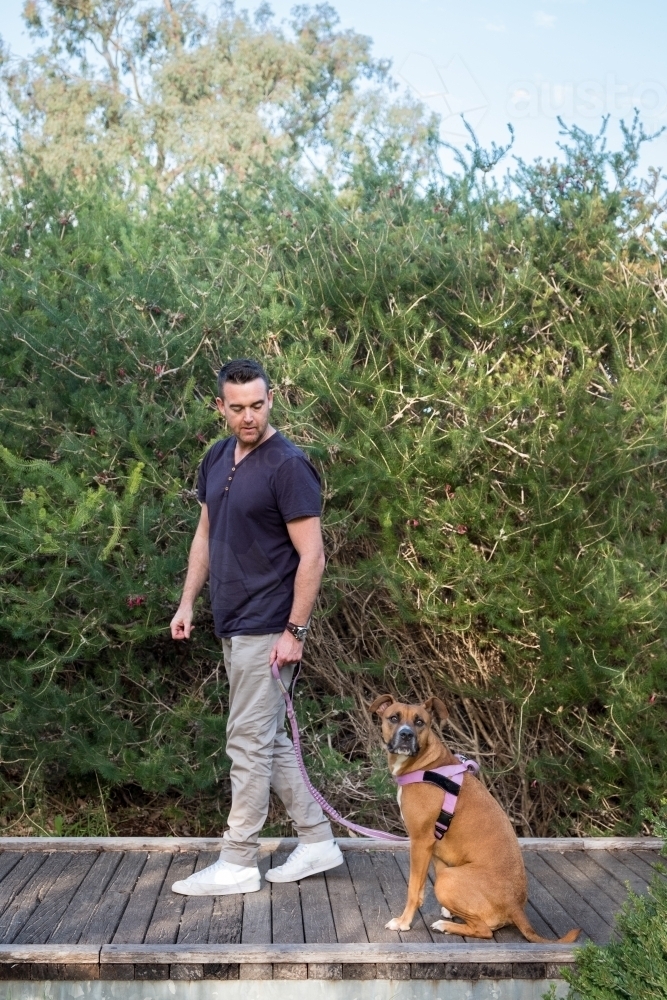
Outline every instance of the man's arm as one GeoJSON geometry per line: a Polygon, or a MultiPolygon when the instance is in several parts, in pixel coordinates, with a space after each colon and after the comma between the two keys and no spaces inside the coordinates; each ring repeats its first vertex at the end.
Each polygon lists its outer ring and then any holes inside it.
{"type": "MultiPolygon", "coordinates": [[[[319,516],[294,519],[286,524],[291,541],[300,558],[295,578],[293,602],[289,620],[296,625],[306,625],[310,617],[318,594],[325,565],[325,557],[319,516]]],[[[270,663],[277,659],[279,668],[285,664],[297,662],[302,659],[303,645],[290,633],[285,631],[270,653],[270,663]]]]}
{"type": "Polygon", "coordinates": [[[194,603],[208,578],[209,572],[209,522],[207,504],[202,505],[200,518],[190,550],[187,574],[179,607],[171,622],[171,633],[173,640],[189,639],[193,628],[192,623],[194,603]]]}

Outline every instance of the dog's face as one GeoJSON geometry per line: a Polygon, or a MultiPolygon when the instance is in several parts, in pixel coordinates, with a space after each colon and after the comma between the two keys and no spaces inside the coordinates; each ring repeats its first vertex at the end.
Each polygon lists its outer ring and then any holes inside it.
{"type": "Polygon", "coordinates": [[[382,736],[387,752],[415,757],[420,753],[428,741],[432,721],[434,717],[443,722],[448,716],[448,709],[439,698],[430,698],[425,703],[415,706],[397,702],[388,694],[378,696],[368,708],[382,717],[382,736]]]}

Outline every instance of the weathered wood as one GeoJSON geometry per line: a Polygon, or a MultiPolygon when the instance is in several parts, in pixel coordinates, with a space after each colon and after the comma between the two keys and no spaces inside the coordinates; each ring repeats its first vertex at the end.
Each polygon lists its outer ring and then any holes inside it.
{"type": "Polygon", "coordinates": [[[637,894],[645,894],[648,883],[647,879],[637,874],[630,868],[623,863],[619,856],[621,852],[602,851],[594,853],[594,862],[601,867],[621,885],[626,892],[628,887],[637,894]]]}
{"type": "MultiPolygon", "coordinates": [[[[652,878],[657,874],[653,866],[659,863],[664,866],[667,859],[657,852],[651,852],[639,850],[632,851],[633,856],[646,863],[652,872],[652,878]]],[[[664,874],[661,874],[661,878],[667,878],[664,874]]]]}
{"type": "Polygon", "coordinates": [[[385,925],[394,915],[390,910],[384,895],[378,878],[369,854],[359,852],[348,856],[347,862],[369,941],[376,942],[396,942],[400,941],[398,933],[387,929],[385,925]]]}
{"type": "Polygon", "coordinates": [[[308,966],[308,979],[314,979],[336,981],[342,980],[342,964],[338,963],[310,963],[308,966]]]}
{"type": "Polygon", "coordinates": [[[79,939],[80,943],[106,943],[112,941],[115,933],[146,860],[146,855],[142,852],[128,852],[123,856],[106,889],[88,919],[79,939]]]}
{"type": "Polygon", "coordinates": [[[114,943],[142,942],[153,915],[154,909],[172,859],[172,855],[159,852],[148,854],[132,894],[112,939],[114,943]]]}
{"type": "MultiPolygon", "coordinates": [[[[38,868],[30,880],[6,908],[0,918],[0,941],[8,943],[13,942],[15,938],[63,870],[69,864],[72,854],[59,853],[50,855],[38,868]]],[[[8,876],[11,880],[13,872],[8,876]]]]}
{"type": "MultiPolygon", "coordinates": [[[[271,883],[272,941],[278,943],[303,943],[305,939],[299,885],[295,882],[271,883]]],[[[272,867],[277,867],[283,864],[288,856],[286,852],[278,852],[272,856],[272,867]]],[[[306,978],[306,971],[304,968],[303,974],[294,978],[306,978]]],[[[309,880],[305,879],[304,884],[309,880]]]]}
{"type": "MultiPolygon", "coordinates": [[[[547,924],[556,937],[561,937],[578,925],[575,920],[539,881],[535,877],[528,869],[527,873],[530,903],[547,924]]],[[[578,942],[580,943],[588,938],[587,933],[583,932],[579,935],[578,942]]],[[[546,933],[542,936],[551,936],[546,933]]],[[[537,931],[537,926],[533,924],[537,931]]]]}
{"type": "Polygon", "coordinates": [[[20,945],[8,944],[0,944],[0,963],[25,962],[40,963],[100,964],[100,946],[92,945],[71,944],[67,945],[61,944],[55,945],[50,944],[24,944],[20,945]]]}
{"type": "MultiPolygon", "coordinates": [[[[241,940],[244,944],[259,944],[270,943],[272,931],[271,920],[271,884],[263,879],[261,890],[244,894],[243,919],[242,923],[241,940]]],[[[271,866],[271,857],[266,857],[259,860],[259,866],[262,876],[271,866]]]]}
{"type": "Polygon", "coordinates": [[[186,879],[193,873],[197,859],[197,855],[191,852],[181,854],[177,854],[173,858],[157,900],[156,906],[145,936],[145,944],[168,944],[176,941],[182,914],[188,897],[172,891],[171,886],[175,881],[186,879]]]}
{"type": "Polygon", "coordinates": [[[486,963],[505,962],[553,962],[565,964],[575,961],[577,946],[554,944],[498,944],[494,942],[481,942],[474,944],[451,944],[446,939],[443,944],[364,943],[334,944],[293,944],[189,945],[106,945],[101,948],[99,961],[103,964],[129,964],[135,962],[148,962],[161,965],[184,964],[238,963],[242,964],[325,963],[335,962],[364,964],[418,962],[454,962],[486,963]]]}
{"type": "Polygon", "coordinates": [[[94,863],[77,889],[62,917],[54,927],[48,940],[51,944],[77,942],[92,912],[99,902],[122,858],[120,852],[102,852],[96,856],[94,863]]]}
{"type": "Polygon", "coordinates": [[[46,943],[68,907],[72,898],[96,859],[98,854],[91,852],[69,855],[71,860],[42,897],[41,901],[14,939],[14,943],[46,943]]]}
{"type": "Polygon", "coordinates": [[[40,852],[26,854],[9,872],[0,883],[0,913],[4,913],[5,910],[28,883],[50,855],[40,852]]]}
{"type": "Polygon", "coordinates": [[[574,889],[578,896],[585,900],[613,930],[614,921],[613,916],[616,906],[613,897],[585,875],[567,856],[551,852],[542,854],[541,851],[538,855],[551,867],[574,889]]]}
{"type": "Polygon", "coordinates": [[[301,881],[300,886],[301,904],[305,941],[309,943],[336,943],[336,932],[325,878],[323,874],[316,874],[301,881]]]}
{"type": "Polygon", "coordinates": [[[621,906],[627,897],[627,890],[604,868],[597,863],[595,859],[600,852],[571,852],[567,859],[570,864],[575,867],[609,897],[613,900],[616,908],[621,906]]]}
{"type": "MultiPolygon", "coordinates": [[[[581,928],[597,943],[607,943],[612,935],[611,927],[585,900],[581,898],[568,882],[557,872],[535,851],[524,857],[526,867],[547,890],[552,897],[557,900],[570,915],[575,925],[581,928]]],[[[539,910],[539,905],[535,903],[539,910]]]]}
{"type": "MultiPolygon", "coordinates": [[[[101,837],[91,838],[69,837],[54,838],[44,837],[0,837],[0,846],[5,850],[17,850],[23,852],[31,850],[65,851],[72,852],[84,850],[157,851],[208,851],[218,852],[222,846],[222,838],[132,837],[101,837]]],[[[517,838],[523,850],[553,850],[557,851],[584,850],[662,850],[664,839],[649,837],[585,837],[581,838],[517,838]]],[[[409,843],[391,843],[378,839],[340,837],[337,842],[343,851],[384,851],[390,846],[391,851],[409,850],[409,843]]],[[[291,850],[299,844],[297,838],[260,838],[260,853],[267,854],[280,850],[291,850]]]]}
{"type": "MultiPolygon", "coordinates": [[[[376,852],[369,856],[374,870],[389,908],[391,916],[399,916],[403,911],[407,896],[407,886],[403,873],[391,851],[376,852]]],[[[420,911],[415,916],[411,929],[407,932],[399,932],[400,939],[405,942],[426,943],[434,940],[432,933],[427,927],[420,911]]]]}
{"type": "Polygon", "coordinates": [[[24,855],[22,851],[12,851],[2,850],[0,853],[0,882],[2,882],[13,868],[17,865],[24,855]]]}
{"type": "Polygon", "coordinates": [[[304,980],[308,978],[308,965],[301,963],[286,963],[273,965],[272,974],[272,979],[291,980],[304,980]]]}
{"type": "Polygon", "coordinates": [[[553,929],[549,925],[542,916],[535,908],[530,900],[529,900],[525,908],[525,912],[534,930],[540,935],[549,939],[560,936],[554,933],[553,929]]]}
{"type": "Polygon", "coordinates": [[[240,894],[214,897],[213,908],[209,929],[208,944],[236,944],[241,942],[244,901],[244,895],[240,894]]]}
{"type": "MultiPolygon", "coordinates": [[[[179,944],[207,942],[209,937],[209,931],[215,896],[193,896],[187,897],[178,929],[177,940],[179,944]]],[[[199,871],[213,864],[218,858],[218,854],[202,852],[198,857],[194,871],[199,871]]]]}
{"type": "Polygon", "coordinates": [[[354,888],[346,862],[345,863],[325,873],[325,877],[338,943],[364,942],[368,940],[365,927],[359,909],[354,888]]]}

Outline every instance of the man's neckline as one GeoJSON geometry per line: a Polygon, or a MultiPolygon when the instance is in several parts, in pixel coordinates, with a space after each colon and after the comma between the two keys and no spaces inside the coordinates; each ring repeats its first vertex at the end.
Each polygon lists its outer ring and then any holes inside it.
{"type": "Polygon", "coordinates": [[[237,468],[248,458],[255,453],[260,450],[273,439],[281,433],[278,430],[274,428],[272,433],[260,443],[245,454],[237,462],[236,457],[236,443],[238,439],[233,434],[232,439],[234,443],[233,448],[233,463],[235,468],[237,468]]]}

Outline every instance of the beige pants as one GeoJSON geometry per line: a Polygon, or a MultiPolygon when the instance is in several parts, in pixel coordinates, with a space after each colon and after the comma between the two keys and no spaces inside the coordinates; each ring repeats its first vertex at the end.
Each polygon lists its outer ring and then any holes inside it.
{"type": "MultiPolygon", "coordinates": [[[[272,647],[282,633],[257,636],[237,636],[222,640],[224,659],[230,690],[226,753],[232,760],[231,773],[232,802],[220,857],[226,861],[251,867],[257,863],[258,836],[267,818],[270,788],[278,794],[295,826],[301,843],[314,843],[333,839],[330,824],[304,784],[297,766],[293,745],[284,728],[285,704],[279,687],[270,672],[269,655],[272,647]]],[[[293,672],[292,666],[281,669],[282,682],[289,685],[293,672]]]]}

